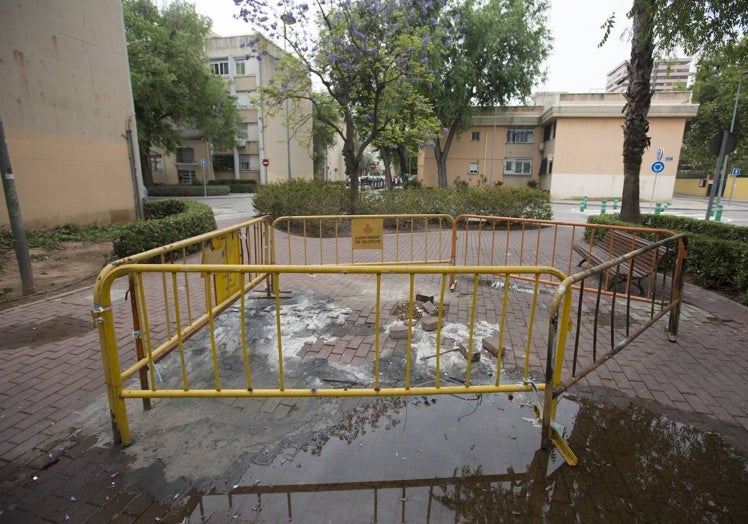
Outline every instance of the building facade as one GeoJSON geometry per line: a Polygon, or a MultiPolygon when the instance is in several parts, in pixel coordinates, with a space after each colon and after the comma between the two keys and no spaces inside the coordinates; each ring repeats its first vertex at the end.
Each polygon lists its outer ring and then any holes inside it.
{"type": "MultiPolygon", "coordinates": [[[[679,87],[686,88],[689,84],[689,77],[690,67],[692,62],[692,58],[674,58],[663,60],[656,60],[653,67],[650,79],[652,89],[656,92],[671,91],[679,87]]],[[[628,86],[628,75],[626,62],[623,62],[607,74],[606,81],[606,92],[613,93],[625,93],[628,86]]]]}
{"type": "Polygon", "coordinates": [[[311,115],[311,102],[295,102],[288,121],[283,110],[271,115],[265,112],[258,102],[257,88],[266,85],[274,75],[284,51],[262,37],[251,35],[223,37],[211,33],[206,41],[206,52],[211,70],[225,80],[227,88],[236,101],[241,122],[235,147],[229,150],[215,150],[210,143],[202,139],[198,130],[183,133],[183,143],[173,154],[154,149],[150,160],[155,183],[172,184],[190,184],[204,180],[252,180],[262,184],[278,182],[292,178],[313,178],[312,147],[312,124],[310,118],[296,118],[295,115],[311,115]],[[259,55],[249,49],[257,47],[258,37],[266,54],[259,55]]]}
{"type": "MultiPolygon", "coordinates": [[[[448,187],[465,182],[470,186],[497,185],[524,186],[532,181],[557,199],[621,197],[623,185],[623,95],[610,93],[594,94],[539,93],[534,96],[534,106],[499,108],[481,111],[474,116],[472,127],[455,139],[448,154],[447,167],[448,187]]],[[[686,118],[697,115],[698,105],[691,103],[691,93],[686,92],[655,93],[649,114],[651,145],[644,155],[640,176],[640,197],[644,200],[669,200],[672,196],[686,118]],[[662,169],[655,173],[651,164],[662,161],[662,169]]],[[[438,186],[437,168],[432,147],[423,147],[419,155],[419,181],[426,187],[438,186]]]]}
{"type": "MultiPolygon", "coordinates": [[[[141,198],[140,168],[122,10],[119,0],[69,0],[65,2],[0,2],[0,76],[0,106],[21,214],[27,228],[43,228],[68,223],[108,223],[129,221],[137,217],[141,198]]],[[[0,207],[0,227],[10,223],[4,198],[0,207]]]]}

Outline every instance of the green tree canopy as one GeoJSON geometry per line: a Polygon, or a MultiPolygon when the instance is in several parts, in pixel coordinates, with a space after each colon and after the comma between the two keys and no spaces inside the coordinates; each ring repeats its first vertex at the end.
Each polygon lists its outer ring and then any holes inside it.
{"type": "Polygon", "coordinates": [[[326,122],[340,122],[341,117],[339,113],[337,105],[327,92],[316,92],[311,95],[314,101],[313,108],[314,113],[313,118],[313,128],[312,133],[313,137],[314,163],[314,173],[322,173],[326,175],[325,171],[327,167],[326,162],[327,152],[335,143],[336,134],[334,128],[326,122]]]}
{"type": "Polygon", "coordinates": [[[551,35],[546,26],[548,2],[544,0],[468,0],[451,4],[441,14],[441,34],[439,52],[431,54],[430,66],[435,81],[422,84],[434,104],[435,112],[444,129],[434,142],[434,153],[437,164],[439,187],[447,187],[446,161],[451,144],[456,137],[471,126],[474,107],[506,104],[513,100],[526,99],[531,93],[534,84],[543,78],[541,67],[551,51],[551,35]]]}
{"type": "MultiPolygon", "coordinates": [[[[733,47],[748,29],[748,5],[745,0],[708,0],[701,2],[690,2],[667,0],[635,0],[627,15],[632,22],[631,56],[628,65],[628,77],[629,81],[624,112],[624,141],[623,145],[624,179],[621,207],[621,220],[638,224],[642,220],[639,205],[639,176],[643,154],[650,144],[648,133],[649,127],[647,118],[652,96],[650,79],[655,52],[665,54],[681,48],[686,54],[708,56],[733,47]]],[[[603,44],[615,22],[615,14],[608,19],[603,44]]]]}
{"type": "Polygon", "coordinates": [[[181,0],[170,3],[160,11],[151,0],[123,0],[123,6],[132,88],[138,131],[140,154],[145,186],[153,184],[148,158],[153,145],[173,152],[181,142],[181,134],[187,131],[196,131],[218,148],[233,147],[237,134],[239,119],[235,104],[222,80],[211,73],[204,50],[205,38],[210,28],[210,19],[196,13],[194,6],[181,0]]]}
{"type": "Polygon", "coordinates": [[[251,0],[246,0],[241,12],[247,21],[258,23],[273,37],[284,39],[296,60],[281,60],[278,73],[269,86],[261,91],[266,112],[280,111],[284,99],[315,101],[310,92],[307,79],[311,74],[313,84],[320,86],[338,106],[339,120],[328,119],[322,111],[318,112],[319,119],[332,128],[342,141],[346,173],[351,183],[351,212],[355,213],[358,205],[358,178],[364,165],[364,150],[396,125],[403,107],[417,107],[430,112],[430,102],[417,91],[416,84],[429,76],[426,66],[432,46],[430,34],[440,2],[427,3],[410,0],[350,0],[317,4],[318,36],[304,39],[304,27],[287,31],[286,26],[308,20],[308,4],[284,4],[285,12],[279,15],[271,13],[268,7],[251,0]]]}
{"type": "MultiPolygon", "coordinates": [[[[681,161],[692,164],[703,175],[714,171],[716,157],[709,151],[708,142],[716,134],[731,127],[741,73],[748,71],[748,38],[744,37],[732,45],[704,56],[698,62],[693,89],[694,101],[699,104],[699,111],[696,117],[687,123],[681,161]]],[[[737,142],[736,150],[730,154],[730,164],[748,170],[748,76],[744,76],[741,83],[736,115],[734,132],[737,142]]]]}

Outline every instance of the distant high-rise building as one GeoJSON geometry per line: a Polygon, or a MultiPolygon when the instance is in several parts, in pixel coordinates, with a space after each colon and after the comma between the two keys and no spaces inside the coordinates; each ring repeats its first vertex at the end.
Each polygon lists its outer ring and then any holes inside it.
{"type": "MultiPolygon", "coordinates": [[[[673,90],[676,86],[680,86],[684,87],[688,85],[689,73],[692,58],[674,58],[672,59],[656,60],[650,78],[652,87],[655,92],[669,91],[673,90]]],[[[613,93],[625,93],[628,85],[626,62],[623,62],[607,74],[606,88],[606,92],[613,93]]]]}

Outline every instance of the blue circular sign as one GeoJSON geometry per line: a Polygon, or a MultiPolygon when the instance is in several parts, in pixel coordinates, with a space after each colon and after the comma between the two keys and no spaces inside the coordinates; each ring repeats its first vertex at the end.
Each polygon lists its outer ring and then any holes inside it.
{"type": "Polygon", "coordinates": [[[655,173],[659,173],[663,171],[665,167],[664,163],[660,161],[657,161],[652,163],[651,168],[652,172],[655,173]]]}

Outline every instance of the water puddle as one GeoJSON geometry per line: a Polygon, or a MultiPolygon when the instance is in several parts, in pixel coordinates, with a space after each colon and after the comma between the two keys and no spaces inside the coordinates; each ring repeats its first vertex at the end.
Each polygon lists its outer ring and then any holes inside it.
{"type": "Polygon", "coordinates": [[[341,422],[328,431],[317,434],[304,445],[281,448],[266,462],[254,460],[231,488],[192,494],[185,502],[182,514],[186,522],[500,522],[529,518],[542,521],[717,522],[748,522],[748,488],[744,458],[738,457],[719,437],[673,421],[640,408],[602,407],[590,401],[565,399],[559,404],[558,421],[566,426],[569,443],[580,459],[577,468],[566,465],[555,450],[539,450],[540,430],[530,414],[533,394],[521,394],[510,400],[505,395],[367,400],[345,413],[341,422]]]}

